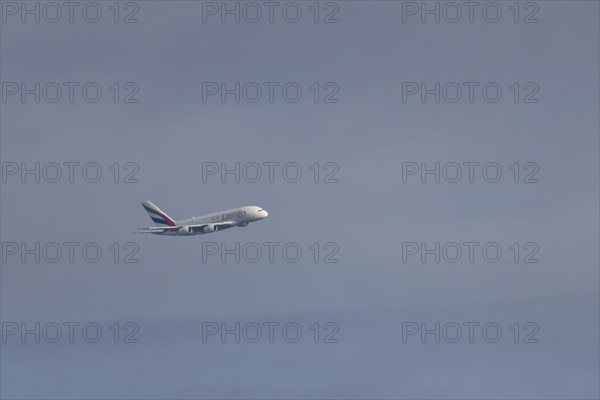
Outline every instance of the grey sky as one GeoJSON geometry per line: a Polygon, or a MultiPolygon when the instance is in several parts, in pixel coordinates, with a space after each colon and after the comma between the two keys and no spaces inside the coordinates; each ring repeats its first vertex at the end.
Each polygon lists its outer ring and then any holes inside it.
{"type": "Polygon", "coordinates": [[[19,176],[8,176],[1,189],[2,243],[98,242],[104,251],[101,262],[21,262],[18,254],[1,263],[1,322],[97,322],[105,329],[102,342],[21,343],[17,334],[1,344],[1,396],[14,398],[598,398],[599,394],[599,91],[599,7],[597,2],[538,1],[537,23],[521,22],[534,9],[523,6],[516,24],[510,2],[497,2],[504,13],[498,23],[487,23],[477,10],[474,23],[421,22],[413,15],[403,24],[403,2],[336,2],[338,23],[321,23],[334,8],[322,2],[318,23],[313,23],[313,2],[297,2],[303,13],[299,23],[287,23],[277,12],[275,23],[222,23],[213,15],[203,24],[202,2],[139,1],[136,24],[113,23],[112,2],[97,2],[104,12],[98,24],[87,23],[76,13],[74,23],[20,22],[19,16],[6,15],[1,25],[1,82],[28,83],[98,82],[104,93],[97,103],[84,102],[77,90],[75,102],[21,101],[18,94],[1,103],[1,162],[97,162],[104,175],[95,185],[77,176],[74,183],[20,182],[19,176]],[[269,219],[245,228],[190,238],[170,238],[130,234],[150,222],[139,201],[150,199],[175,219],[256,203],[269,211],[269,219]],[[300,163],[304,177],[298,182],[221,183],[217,177],[202,181],[202,162],[261,162],[300,163]],[[478,176],[474,183],[421,183],[417,176],[402,182],[402,162],[463,162],[500,163],[504,177],[495,185],[478,176]],[[221,342],[216,336],[202,343],[202,322],[297,322],[303,329],[302,341],[221,342]],[[500,262],[421,262],[418,255],[402,261],[402,242],[463,242],[498,243],[504,252],[500,262]],[[303,250],[301,261],[222,262],[217,255],[202,263],[202,243],[270,242],[297,242],[303,250]],[[417,335],[402,342],[402,322],[448,323],[497,322],[504,331],[498,344],[480,339],[421,343],[417,335]],[[225,82],[231,87],[236,82],[279,82],[274,102],[221,101],[217,95],[202,101],[202,82],[225,82]],[[403,103],[402,82],[479,83],[472,104],[464,97],[456,103],[411,96],[403,103]],[[139,343],[113,343],[108,325],[136,321],[139,343]],[[110,244],[137,243],[139,264],[113,263],[110,244]],[[313,343],[311,324],[337,323],[339,343],[313,343]],[[312,243],[326,244],[337,243],[339,263],[313,263],[312,243]],[[135,162],[139,183],[113,183],[111,165],[124,163],[135,162]],[[339,183],[312,183],[312,164],[322,165],[335,161],[339,183]],[[512,243],[523,245],[535,241],[539,263],[513,263],[512,243]],[[527,161],[537,164],[539,184],[513,183],[511,166],[518,161],[523,179],[527,161]],[[304,91],[297,104],[284,101],[278,88],[295,81],[304,91]],[[497,104],[482,99],[481,86],[495,81],[504,91],[497,104]],[[524,323],[535,322],[539,343],[523,343],[524,323]],[[128,81],[138,86],[137,103],[122,103],[128,81]],[[330,81],[338,86],[337,103],[323,103],[330,81]],[[513,343],[511,324],[521,323],[519,343],[513,343]],[[112,102],[114,82],[120,83],[120,102],[112,102]],[[319,82],[319,102],[313,102],[312,83],[319,82]],[[537,103],[522,102],[535,86],[537,103]],[[513,82],[519,85],[519,102],[513,102],[513,82]]]}

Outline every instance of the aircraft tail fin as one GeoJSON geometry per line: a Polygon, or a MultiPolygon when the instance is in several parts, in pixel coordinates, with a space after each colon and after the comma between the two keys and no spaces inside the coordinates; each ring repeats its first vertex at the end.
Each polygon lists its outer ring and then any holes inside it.
{"type": "Polygon", "coordinates": [[[149,215],[154,224],[158,226],[174,226],[176,225],[175,221],[166,214],[150,201],[143,201],[141,204],[149,215]]]}

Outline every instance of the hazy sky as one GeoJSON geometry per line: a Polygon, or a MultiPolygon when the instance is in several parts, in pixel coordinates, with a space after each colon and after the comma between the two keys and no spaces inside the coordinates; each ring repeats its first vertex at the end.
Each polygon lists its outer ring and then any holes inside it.
{"type": "Polygon", "coordinates": [[[484,2],[470,8],[461,3],[367,1],[250,3],[184,1],[82,2],[71,9],[61,3],[1,2],[1,99],[2,223],[0,395],[10,398],[599,398],[599,353],[599,3],[591,1],[484,2]],[[138,226],[151,226],[141,200],[151,200],[176,220],[245,205],[259,205],[269,211],[269,218],[245,228],[186,238],[133,235],[138,226]],[[238,162],[240,177],[202,174],[213,165],[233,169],[238,162]],[[103,329],[97,343],[87,343],[80,330],[90,325],[103,329]],[[207,334],[210,328],[234,330],[239,321],[241,338],[207,334]],[[421,183],[421,169],[434,170],[438,162],[440,182],[430,172],[421,183]],[[40,343],[21,329],[34,329],[40,323],[40,343]],[[422,327],[434,332],[439,322],[439,344],[432,333],[420,337],[422,327]],[[256,164],[262,165],[262,179],[252,184],[256,164]],[[303,331],[297,342],[289,339],[298,325],[303,331]],[[62,337],[52,344],[55,326],[61,326],[62,337]],[[474,261],[469,263],[468,244],[474,242],[474,261]],[[70,344],[68,323],[78,323],[70,344]],[[270,242],[276,242],[272,262],[267,254],[270,242]],[[251,344],[256,324],[263,335],[251,344]],[[463,176],[452,184],[458,164],[463,176]],[[268,180],[269,164],[274,167],[273,183],[268,180]],[[463,335],[453,342],[457,324],[463,335]],[[269,339],[269,322],[274,330],[273,344],[269,339]],[[258,246],[263,254],[251,263],[258,246]],[[292,263],[297,247],[303,253],[292,263]],[[494,342],[496,326],[503,331],[494,342]],[[281,327],[292,326],[285,337],[281,327]]]}

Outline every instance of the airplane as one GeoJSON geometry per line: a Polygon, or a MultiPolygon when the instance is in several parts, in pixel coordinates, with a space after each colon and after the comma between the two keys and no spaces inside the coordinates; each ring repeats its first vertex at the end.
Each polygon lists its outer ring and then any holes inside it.
{"type": "Polygon", "coordinates": [[[210,233],[230,228],[235,226],[240,227],[246,227],[249,223],[265,219],[268,215],[267,211],[257,206],[247,206],[218,212],[183,220],[176,221],[171,218],[150,201],[142,201],[142,205],[156,226],[139,228],[137,233],[149,233],[161,235],[186,236],[210,233]]]}

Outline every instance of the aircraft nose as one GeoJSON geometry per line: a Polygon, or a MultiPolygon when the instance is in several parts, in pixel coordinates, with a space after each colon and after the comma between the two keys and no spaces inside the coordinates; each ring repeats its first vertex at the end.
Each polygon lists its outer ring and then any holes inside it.
{"type": "Polygon", "coordinates": [[[264,214],[264,218],[268,217],[269,214],[268,213],[266,210],[263,210],[264,214]]]}

